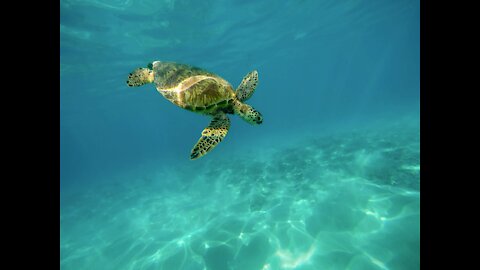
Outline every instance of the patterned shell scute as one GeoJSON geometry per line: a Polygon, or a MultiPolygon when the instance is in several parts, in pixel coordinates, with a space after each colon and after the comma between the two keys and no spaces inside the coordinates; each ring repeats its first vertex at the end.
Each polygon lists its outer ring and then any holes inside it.
{"type": "Polygon", "coordinates": [[[185,91],[179,92],[179,98],[185,102],[185,104],[190,105],[196,107],[207,107],[215,105],[227,100],[228,100],[232,97],[233,91],[229,88],[224,85],[213,78],[208,78],[197,82],[187,89],[185,91]]]}
{"type": "Polygon", "coordinates": [[[155,83],[159,92],[166,98],[175,104],[185,109],[201,113],[211,113],[226,107],[231,106],[235,94],[230,84],[219,76],[204,70],[187,65],[172,63],[163,63],[154,67],[155,75],[155,83]]]}
{"type": "Polygon", "coordinates": [[[190,77],[199,75],[212,76],[216,76],[216,75],[205,70],[199,68],[184,64],[174,63],[160,63],[154,65],[153,69],[155,73],[154,78],[154,82],[158,90],[168,89],[176,87],[180,83],[184,80],[190,77]]]}

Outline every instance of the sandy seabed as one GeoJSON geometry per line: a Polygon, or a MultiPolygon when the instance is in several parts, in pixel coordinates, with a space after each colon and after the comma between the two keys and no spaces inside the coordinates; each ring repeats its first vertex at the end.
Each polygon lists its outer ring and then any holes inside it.
{"type": "Polygon", "coordinates": [[[287,145],[247,157],[230,158],[221,164],[210,162],[205,166],[192,168],[172,167],[153,170],[81,191],[62,193],[60,218],[61,222],[60,265],[62,270],[100,269],[171,270],[260,270],[293,269],[299,270],[370,269],[420,269],[420,156],[418,127],[397,127],[347,132],[333,136],[309,137],[299,143],[287,145]]]}

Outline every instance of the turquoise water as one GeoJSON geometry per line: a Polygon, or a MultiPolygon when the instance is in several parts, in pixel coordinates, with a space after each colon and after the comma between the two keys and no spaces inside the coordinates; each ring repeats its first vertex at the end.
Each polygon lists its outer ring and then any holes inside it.
{"type": "Polygon", "coordinates": [[[60,269],[264,270],[289,269],[419,269],[420,186],[419,107],[420,77],[419,64],[419,1],[198,1],[188,0],[142,1],[60,0],[60,136],[61,142],[60,269]],[[261,112],[264,118],[262,125],[253,126],[231,114],[231,127],[225,139],[209,154],[195,161],[189,160],[190,151],[211,119],[176,107],[157,93],[152,84],[130,89],[125,83],[129,72],[154,60],[175,61],[201,67],[220,75],[236,87],[248,72],[258,69],[259,83],[249,103],[261,112]]]}

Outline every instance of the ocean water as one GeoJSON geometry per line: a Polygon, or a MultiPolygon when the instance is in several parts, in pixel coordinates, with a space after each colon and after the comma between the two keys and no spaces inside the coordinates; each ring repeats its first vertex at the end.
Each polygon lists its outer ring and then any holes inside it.
{"type": "Polygon", "coordinates": [[[420,263],[420,29],[420,1],[366,0],[345,1],[323,0],[272,1],[222,0],[60,0],[60,269],[65,270],[124,270],[253,270],[420,269],[420,263]],[[189,160],[190,151],[210,121],[208,117],[180,109],[162,97],[152,84],[130,89],[125,83],[129,72],[155,60],[180,62],[204,68],[225,78],[235,88],[246,74],[255,69],[259,72],[259,83],[253,97],[246,102],[262,112],[264,122],[254,127],[235,115],[230,115],[231,125],[228,135],[214,150],[198,160],[189,160]]]}

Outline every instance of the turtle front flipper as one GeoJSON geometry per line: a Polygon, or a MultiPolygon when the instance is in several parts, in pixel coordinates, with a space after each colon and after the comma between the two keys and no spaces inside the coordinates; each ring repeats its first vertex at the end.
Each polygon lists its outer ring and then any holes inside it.
{"type": "Polygon", "coordinates": [[[243,79],[239,86],[237,88],[235,93],[238,99],[243,102],[249,99],[253,94],[257,85],[258,81],[258,72],[255,70],[246,75],[243,79]]]}
{"type": "Polygon", "coordinates": [[[203,156],[213,149],[219,142],[221,142],[226,135],[229,129],[230,125],[230,121],[226,114],[221,111],[214,116],[209,125],[202,131],[202,135],[196,144],[192,149],[190,159],[194,160],[203,156]]]}

